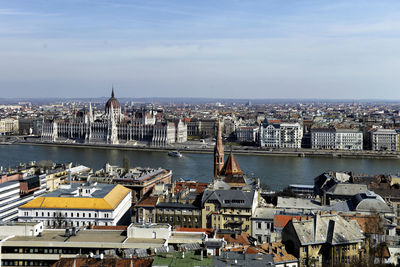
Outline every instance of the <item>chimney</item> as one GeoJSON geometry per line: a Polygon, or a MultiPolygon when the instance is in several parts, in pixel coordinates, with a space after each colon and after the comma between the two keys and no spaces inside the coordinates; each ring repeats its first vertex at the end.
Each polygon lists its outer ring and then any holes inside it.
{"type": "Polygon", "coordinates": [[[315,215],[314,213],[313,226],[313,235],[314,233],[313,238],[314,242],[316,241],[317,229],[319,217],[318,213],[316,213],[315,215]]]}
{"type": "Polygon", "coordinates": [[[334,229],[335,223],[335,221],[333,220],[329,220],[327,232],[327,242],[332,242],[334,229]]]}
{"type": "Polygon", "coordinates": [[[70,230],[71,229],[67,228],[65,230],[65,235],[63,236],[67,237],[70,237],[70,230]]]}

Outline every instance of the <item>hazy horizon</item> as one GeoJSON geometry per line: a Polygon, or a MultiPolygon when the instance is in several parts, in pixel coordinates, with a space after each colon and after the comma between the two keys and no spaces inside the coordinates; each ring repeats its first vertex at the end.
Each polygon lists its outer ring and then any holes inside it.
{"type": "Polygon", "coordinates": [[[169,98],[266,99],[297,99],[400,100],[400,92],[397,88],[400,78],[397,72],[400,66],[400,1],[340,1],[329,2],[313,0],[303,1],[280,1],[276,0],[234,1],[227,0],[194,2],[182,1],[98,1],[80,0],[34,1],[24,0],[18,1],[4,0],[0,5],[0,98],[58,97],[63,98],[93,98],[109,96],[112,84],[116,89],[116,97],[148,98],[161,97],[169,98]]]}

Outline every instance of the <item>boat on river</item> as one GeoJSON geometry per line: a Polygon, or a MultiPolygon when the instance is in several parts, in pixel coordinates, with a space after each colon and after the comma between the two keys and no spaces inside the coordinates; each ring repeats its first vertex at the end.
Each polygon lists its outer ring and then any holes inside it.
{"type": "Polygon", "coordinates": [[[182,154],[178,151],[170,151],[169,153],[168,151],[168,155],[172,157],[182,157],[182,154]]]}

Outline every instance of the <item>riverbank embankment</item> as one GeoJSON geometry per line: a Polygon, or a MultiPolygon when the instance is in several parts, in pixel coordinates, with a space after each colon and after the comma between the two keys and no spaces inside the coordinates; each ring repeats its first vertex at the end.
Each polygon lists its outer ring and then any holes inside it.
{"type": "MultiPolygon", "coordinates": [[[[257,147],[242,147],[244,146],[237,147],[233,146],[228,149],[236,154],[249,155],[272,156],[301,157],[322,157],[345,158],[362,158],[385,159],[400,159],[400,153],[392,151],[372,151],[366,150],[356,151],[334,150],[297,149],[264,149],[257,147]]],[[[167,147],[130,146],[122,144],[113,145],[109,144],[91,144],[69,143],[57,143],[35,142],[28,142],[16,142],[15,144],[29,145],[50,146],[59,147],[82,148],[109,149],[129,150],[140,151],[166,152],[174,150],[178,150],[182,153],[213,153],[213,147],[197,148],[193,148],[186,146],[179,147],[175,146],[167,147]]]]}

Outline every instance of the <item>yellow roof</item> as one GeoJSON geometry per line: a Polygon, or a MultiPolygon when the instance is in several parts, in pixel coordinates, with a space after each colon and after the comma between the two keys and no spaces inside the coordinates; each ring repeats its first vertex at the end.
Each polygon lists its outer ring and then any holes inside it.
{"type": "Polygon", "coordinates": [[[83,209],[88,210],[92,209],[105,210],[111,210],[115,209],[118,205],[125,197],[125,196],[131,192],[131,190],[121,185],[117,185],[103,198],[74,197],[38,197],[27,203],[18,208],[26,208],[33,209],[31,208],[54,209],[83,209]]]}

